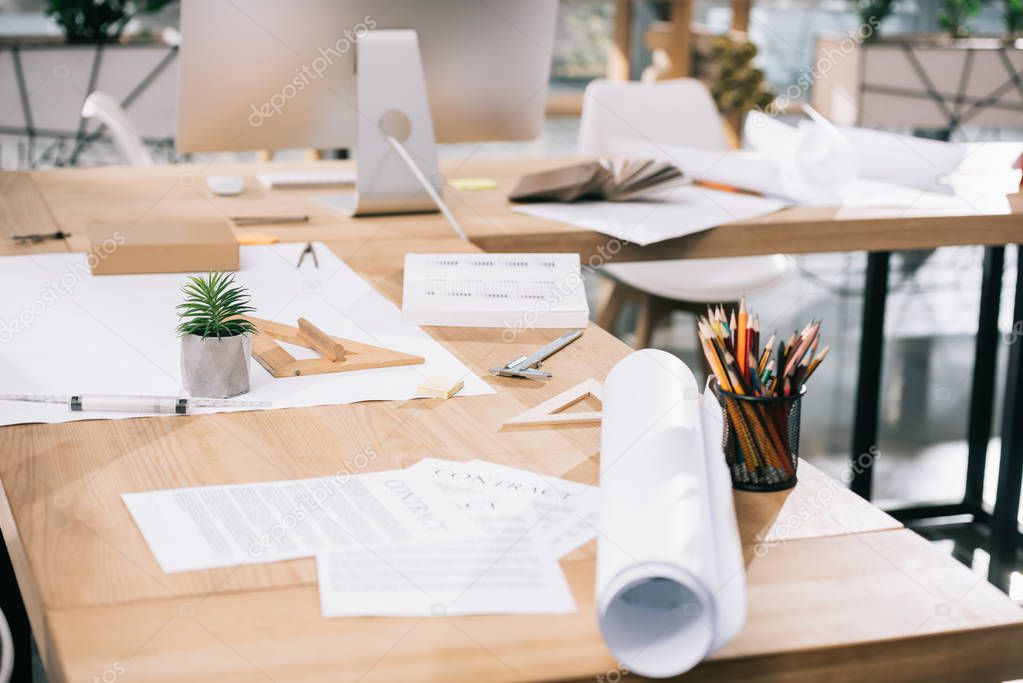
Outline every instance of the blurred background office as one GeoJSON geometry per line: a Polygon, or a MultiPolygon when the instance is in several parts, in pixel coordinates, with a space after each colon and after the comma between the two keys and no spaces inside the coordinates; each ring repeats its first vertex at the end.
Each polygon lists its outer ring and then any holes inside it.
{"type": "MultiPolygon", "coordinates": [[[[689,74],[703,80],[729,125],[730,143],[739,144],[742,114],[753,108],[775,111],[783,118],[798,118],[800,102],[809,102],[838,122],[956,141],[978,142],[1023,140],[1023,90],[1015,82],[1023,63],[1023,43],[1013,42],[1023,25],[1023,11],[1011,0],[871,0],[695,0],[691,2],[635,2],[607,0],[561,0],[545,126],[539,139],[530,142],[440,145],[440,157],[568,155],[577,152],[585,86],[596,78],[655,81],[689,74]],[[854,101],[845,104],[822,96],[821,82],[841,80],[854,101]],[[1000,96],[993,104],[969,94],[969,83],[982,81],[1000,96]],[[870,62],[885,76],[878,83],[869,69],[852,67],[870,62]],[[867,50],[882,50],[868,61],[867,50]]],[[[179,7],[175,1],[105,2],[101,13],[90,0],[0,0],[0,165],[4,170],[125,163],[252,160],[256,152],[182,157],[175,149],[179,7]],[[112,96],[143,146],[134,160],[116,138],[116,123],[82,115],[86,97],[97,90],[112,96]]],[[[881,436],[875,475],[875,500],[888,507],[962,498],[966,476],[966,434],[983,249],[959,247],[894,255],[887,312],[881,436]]],[[[821,319],[834,356],[816,379],[804,411],[802,455],[837,477],[847,468],[861,318],[865,253],[797,256],[786,261],[791,276],[751,297],[765,328],[785,335],[810,318],[821,319]]],[[[627,343],[646,340],[700,367],[691,312],[670,310],[646,331],[640,303],[630,301],[609,325],[627,343]]],[[[920,530],[983,575],[987,561],[977,529],[938,522],[920,530]]],[[[1023,329],[1013,328],[1010,286],[1015,278],[1015,250],[1006,251],[998,362],[1003,368],[1008,347],[1023,338],[1023,329]]],[[[998,450],[997,429],[990,444],[983,496],[991,503],[998,450]]],[[[594,311],[610,280],[592,271],[587,280],[594,311]]],[[[1023,577],[1017,571],[1010,584],[1010,595],[1023,600],[1023,577]]],[[[276,154],[278,160],[303,159],[306,150],[276,154]]]]}

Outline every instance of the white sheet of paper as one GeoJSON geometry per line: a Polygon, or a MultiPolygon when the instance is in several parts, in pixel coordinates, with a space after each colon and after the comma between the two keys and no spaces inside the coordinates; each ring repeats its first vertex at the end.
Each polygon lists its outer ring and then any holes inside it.
{"type": "Polygon", "coordinates": [[[489,533],[483,537],[431,542],[422,541],[377,548],[353,548],[321,554],[316,558],[322,615],[328,617],[353,616],[437,617],[472,614],[560,614],[576,612],[575,602],[559,564],[540,540],[527,534],[529,523],[524,517],[516,523],[503,516],[503,533],[489,533]]]}
{"type": "Polygon", "coordinates": [[[956,169],[967,157],[967,148],[961,145],[854,127],[840,127],[828,133],[816,122],[803,120],[797,128],[753,111],[747,119],[743,132],[747,149],[735,151],[710,150],[627,139],[609,140],[610,153],[623,156],[636,156],[673,162],[694,179],[729,185],[762,194],[785,198],[802,205],[839,206],[844,210],[893,209],[877,212],[877,216],[897,216],[906,211],[918,215],[964,215],[1008,213],[1005,193],[1014,191],[1015,187],[972,186],[956,169]],[[840,145],[835,143],[828,135],[840,136],[840,145]]]}
{"type": "Polygon", "coordinates": [[[467,464],[470,470],[491,489],[528,500],[533,513],[538,521],[534,531],[551,549],[558,558],[562,557],[595,537],[597,533],[600,502],[600,495],[598,487],[542,474],[526,469],[517,468],[482,460],[474,460],[467,464]]]}
{"type": "MultiPolygon", "coordinates": [[[[83,253],[0,257],[0,348],[0,370],[4,393],[183,395],[175,305],[180,303],[185,274],[91,276],[83,253]]],[[[427,361],[421,365],[275,379],[254,360],[250,365],[251,391],[241,399],[271,402],[273,409],[374,400],[406,400],[419,396],[417,388],[426,377],[441,376],[465,380],[460,396],[493,394],[493,389],[420,328],[402,322],[400,310],[320,243],[313,245],[320,263],[318,269],[307,255],[300,270],[296,266],[303,244],[285,243],[266,246],[241,246],[241,267],[235,279],[249,289],[258,317],[294,324],[302,315],[330,334],[421,356],[427,361]]],[[[146,416],[127,413],[72,413],[63,405],[0,401],[0,425],[146,416]]],[[[286,346],[297,357],[311,357],[315,353],[300,347],[286,346]]]]}
{"type": "Polygon", "coordinates": [[[514,211],[536,217],[578,226],[642,246],[703,231],[721,225],[749,219],[775,212],[789,205],[785,200],[714,190],[698,186],[682,185],[651,196],[648,200],[619,202],[587,201],[570,203],[548,202],[517,206],[514,211]]]}
{"type": "Polygon", "coordinates": [[[714,150],[674,145],[655,144],[650,142],[615,138],[609,141],[609,150],[617,155],[651,158],[669,162],[684,170],[687,176],[695,180],[721,184],[800,204],[836,204],[836,194],[827,188],[808,184],[793,167],[794,162],[790,153],[785,159],[775,158],[761,150],[714,150]]]}
{"type": "Polygon", "coordinates": [[[431,485],[394,470],[361,474],[288,481],[185,488],[126,494],[121,496],[162,569],[167,573],[294,559],[337,548],[368,546],[430,538],[465,537],[479,534],[479,530],[431,485]]]}
{"type": "Polygon", "coordinates": [[[330,187],[336,185],[354,185],[357,178],[356,170],[330,170],[328,171],[299,171],[267,172],[257,174],[257,178],[263,186],[269,188],[300,189],[330,187]]]}
{"type": "Polygon", "coordinates": [[[402,308],[404,321],[421,325],[521,328],[549,328],[586,327],[589,317],[589,308],[580,269],[580,255],[563,253],[449,254],[438,253],[420,254],[410,253],[405,255],[402,308]]]}
{"type": "Polygon", "coordinates": [[[881,181],[858,179],[839,188],[840,208],[835,217],[840,218],[848,215],[863,216],[863,209],[877,210],[878,216],[969,215],[990,215],[1005,214],[1009,212],[1009,203],[1004,193],[990,192],[983,188],[971,187],[969,183],[961,183],[954,194],[941,193],[897,185],[881,181]]]}
{"type": "Polygon", "coordinates": [[[605,380],[601,440],[601,508],[596,568],[596,610],[609,651],[633,673],[657,678],[673,676],[686,672],[733,637],[746,620],[746,587],[742,551],[735,515],[730,478],[721,448],[721,414],[712,395],[702,400],[693,374],[676,356],[650,349],[631,354],[617,363],[605,380]]]}
{"type": "MultiPolygon", "coordinates": [[[[592,539],[597,534],[597,519],[599,512],[599,489],[593,486],[482,460],[460,462],[426,457],[407,470],[425,477],[446,492],[461,492],[465,495],[475,494],[476,498],[466,498],[461,507],[468,508],[471,501],[479,510],[498,509],[511,510],[517,514],[525,506],[532,523],[529,534],[548,546],[555,557],[562,557],[592,539]]],[[[486,521],[473,518],[478,526],[486,521]]]]}
{"type": "MultiPolygon", "coordinates": [[[[858,156],[861,178],[876,181],[892,183],[923,190],[941,191],[948,177],[967,156],[969,150],[961,144],[927,139],[906,135],[901,135],[882,130],[875,130],[849,126],[839,126],[838,130],[847,138],[858,156]]],[[[805,129],[805,121],[800,125],[805,129]]]]}
{"type": "MultiPolygon", "coordinates": [[[[877,178],[863,176],[828,188],[809,185],[792,172],[786,172],[786,159],[771,158],[773,147],[767,144],[767,150],[716,151],[632,141],[612,141],[611,146],[617,153],[645,156],[673,161],[696,179],[729,185],[747,190],[785,198],[798,204],[840,207],[837,218],[849,215],[863,217],[865,209],[873,211],[879,217],[897,217],[903,215],[971,215],[1008,213],[1009,206],[1003,189],[979,186],[957,175],[945,175],[945,182],[955,184],[955,193],[950,185],[939,186],[935,181],[925,190],[911,184],[919,181],[919,168],[909,175],[910,184],[896,184],[890,181],[898,173],[876,174],[877,178]]],[[[773,129],[780,126],[798,136],[800,132],[796,129],[773,121],[773,129]]],[[[942,177],[936,170],[934,179],[942,177]]]]}
{"type": "Polygon", "coordinates": [[[428,457],[420,460],[404,470],[408,476],[418,477],[436,487],[459,510],[466,515],[484,532],[493,525],[500,527],[503,516],[532,518],[533,523],[537,521],[530,499],[524,496],[486,486],[487,476],[476,471],[471,467],[471,463],[428,457]]]}

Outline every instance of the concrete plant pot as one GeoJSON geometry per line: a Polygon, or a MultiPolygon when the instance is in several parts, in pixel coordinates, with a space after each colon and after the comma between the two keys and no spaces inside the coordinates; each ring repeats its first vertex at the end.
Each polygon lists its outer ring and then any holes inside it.
{"type": "Polygon", "coordinates": [[[186,389],[193,397],[227,398],[246,393],[250,388],[249,368],[251,353],[251,334],[245,334],[219,338],[215,337],[205,338],[192,334],[181,336],[181,368],[183,381],[186,389]]]}

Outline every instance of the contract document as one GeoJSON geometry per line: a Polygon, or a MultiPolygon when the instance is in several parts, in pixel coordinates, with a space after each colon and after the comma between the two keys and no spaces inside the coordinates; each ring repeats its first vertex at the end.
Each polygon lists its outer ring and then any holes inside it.
{"type": "Polygon", "coordinates": [[[197,570],[308,557],[327,550],[351,546],[360,547],[419,539],[476,536],[479,530],[433,486],[406,475],[404,471],[387,471],[364,474],[286,481],[185,488],[126,494],[121,496],[164,572],[197,570]]]}
{"type": "Polygon", "coordinates": [[[526,506],[536,521],[529,531],[529,535],[538,537],[559,558],[589,541],[596,535],[599,510],[598,487],[481,460],[462,462],[425,458],[408,470],[424,474],[437,485],[450,489],[485,493],[489,501],[500,501],[515,508],[526,506]]]}
{"type": "Polygon", "coordinates": [[[352,547],[318,555],[317,567],[322,613],[326,617],[347,616],[446,616],[474,614],[572,613],[576,607],[559,563],[539,537],[528,534],[533,522],[529,517],[500,514],[487,524],[485,535],[475,538],[413,542],[373,548],[352,547]]]}

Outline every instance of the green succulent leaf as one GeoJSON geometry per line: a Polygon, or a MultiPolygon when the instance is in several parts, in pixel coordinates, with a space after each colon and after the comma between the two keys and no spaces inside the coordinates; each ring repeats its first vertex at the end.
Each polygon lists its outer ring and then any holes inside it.
{"type": "Polygon", "coordinates": [[[201,276],[191,276],[181,289],[185,300],[176,307],[179,317],[178,334],[182,336],[192,334],[205,338],[229,337],[247,333],[256,333],[255,325],[244,316],[256,309],[250,305],[250,296],[243,286],[235,283],[233,273],[211,272],[201,276]]]}

